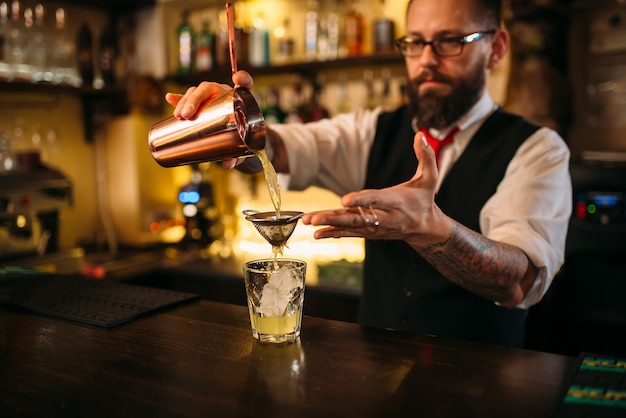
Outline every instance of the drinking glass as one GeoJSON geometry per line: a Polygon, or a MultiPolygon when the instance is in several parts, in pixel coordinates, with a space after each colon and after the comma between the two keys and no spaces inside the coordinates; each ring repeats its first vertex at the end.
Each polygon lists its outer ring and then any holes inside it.
{"type": "Polygon", "coordinates": [[[243,265],[244,280],[253,336],[263,342],[279,343],[296,341],[300,335],[304,296],[306,268],[306,262],[301,260],[285,258],[269,258],[250,261],[243,265]]]}

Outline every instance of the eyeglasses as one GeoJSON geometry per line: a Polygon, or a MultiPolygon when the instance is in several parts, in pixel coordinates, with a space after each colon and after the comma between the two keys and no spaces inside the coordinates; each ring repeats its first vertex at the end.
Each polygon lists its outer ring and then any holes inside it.
{"type": "Polygon", "coordinates": [[[446,37],[438,38],[428,41],[407,36],[401,37],[395,41],[396,46],[405,57],[417,57],[421,55],[426,45],[430,45],[433,51],[437,56],[442,57],[457,56],[462,53],[464,45],[470,43],[477,41],[488,35],[495,33],[497,31],[495,30],[481,31],[460,37],[446,37]]]}

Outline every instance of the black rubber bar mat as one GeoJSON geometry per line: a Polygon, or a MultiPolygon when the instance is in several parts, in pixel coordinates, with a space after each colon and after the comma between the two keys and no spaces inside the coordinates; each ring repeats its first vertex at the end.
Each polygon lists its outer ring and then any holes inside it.
{"type": "Polygon", "coordinates": [[[165,308],[198,299],[198,295],[189,293],[130,284],[116,281],[95,280],[74,276],[69,277],[44,274],[14,277],[4,302],[33,312],[91,325],[109,328],[122,324],[165,308]]]}

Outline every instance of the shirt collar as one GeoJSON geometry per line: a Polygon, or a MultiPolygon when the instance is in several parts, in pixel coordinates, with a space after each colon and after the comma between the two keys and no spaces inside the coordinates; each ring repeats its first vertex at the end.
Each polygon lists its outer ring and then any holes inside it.
{"type": "MultiPolygon", "coordinates": [[[[441,130],[430,128],[429,131],[432,137],[442,139],[451,131],[454,126],[458,126],[460,131],[455,138],[460,139],[469,139],[475,133],[475,129],[470,129],[479,126],[477,123],[483,120],[487,117],[497,108],[497,104],[493,100],[487,90],[485,89],[478,101],[474,104],[470,110],[457,121],[451,125],[441,130]],[[473,132],[468,132],[469,136],[464,135],[465,131],[469,129],[473,132]],[[460,134],[462,138],[458,138],[460,134]]],[[[418,131],[417,127],[418,125],[416,117],[412,118],[412,126],[415,132],[418,131]]]]}

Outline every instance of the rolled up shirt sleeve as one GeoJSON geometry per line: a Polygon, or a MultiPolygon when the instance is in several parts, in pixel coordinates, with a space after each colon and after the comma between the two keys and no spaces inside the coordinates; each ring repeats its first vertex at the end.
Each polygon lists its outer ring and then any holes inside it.
{"type": "Polygon", "coordinates": [[[558,270],[564,262],[565,241],[572,208],[572,191],[569,170],[570,151],[557,133],[547,128],[541,128],[525,141],[512,160],[496,192],[487,202],[481,211],[480,220],[482,233],[488,238],[516,246],[523,250],[534,264],[539,268],[539,274],[532,287],[517,307],[525,309],[539,302],[545,294],[558,270]]]}
{"type": "Polygon", "coordinates": [[[377,120],[382,108],[370,110],[364,109],[315,122],[304,124],[295,123],[274,125],[270,127],[282,138],[288,157],[290,174],[281,176],[281,183],[291,190],[303,190],[310,186],[317,186],[328,189],[339,195],[362,189],[365,183],[369,155],[376,131],[377,120]]]}

